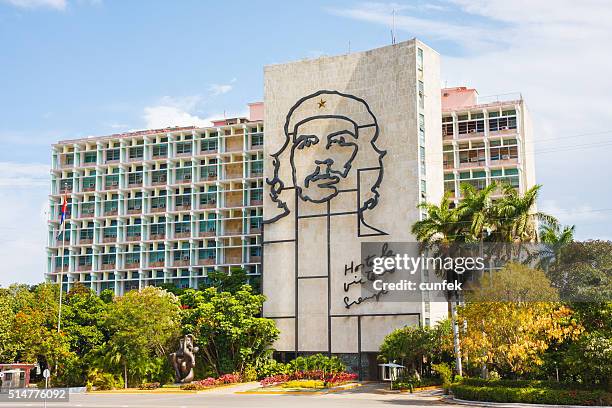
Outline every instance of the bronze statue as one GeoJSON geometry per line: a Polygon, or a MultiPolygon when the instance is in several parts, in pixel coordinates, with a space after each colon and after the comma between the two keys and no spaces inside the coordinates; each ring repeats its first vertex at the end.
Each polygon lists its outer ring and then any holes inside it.
{"type": "Polygon", "coordinates": [[[194,335],[188,334],[179,340],[179,347],[175,353],[170,354],[170,359],[175,370],[176,380],[177,383],[189,383],[193,380],[194,376],[193,368],[195,367],[195,354],[200,349],[194,345],[194,335]]]}

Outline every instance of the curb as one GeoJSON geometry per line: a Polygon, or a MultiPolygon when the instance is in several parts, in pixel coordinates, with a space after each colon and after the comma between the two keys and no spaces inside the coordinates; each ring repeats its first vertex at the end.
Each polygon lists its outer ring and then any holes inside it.
{"type": "MultiPolygon", "coordinates": [[[[485,407],[508,408],[523,408],[521,407],[530,408],[583,408],[587,406],[583,405],[563,405],[541,404],[517,403],[500,403],[496,402],[474,401],[460,399],[453,397],[444,397],[441,401],[448,403],[454,403],[464,405],[485,407]]],[[[599,406],[604,408],[607,406],[599,406]]]]}

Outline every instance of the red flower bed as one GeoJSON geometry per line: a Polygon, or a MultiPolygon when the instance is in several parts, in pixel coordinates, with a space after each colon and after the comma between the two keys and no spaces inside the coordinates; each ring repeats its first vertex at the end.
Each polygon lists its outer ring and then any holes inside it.
{"type": "Polygon", "coordinates": [[[319,380],[324,381],[327,386],[332,385],[339,385],[347,382],[356,380],[358,376],[355,374],[345,372],[333,373],[326,373],[321,370],[314,370],[312,371],[300,371],[288,374],[281,374],[265,378],[259,383],[265,387],[280,384],[288,381],[299,380],[319,380]]]}
{"type": "Polygon", "coordinates": [[[180,389],[189,390],[202,390],[208,388],[214,387],[219,385],[236,383],[240,382],[240,374],[226,374],[216,379],[211,377],[201,380],[192,382],[188,384],[183,385],[180,389]]]}

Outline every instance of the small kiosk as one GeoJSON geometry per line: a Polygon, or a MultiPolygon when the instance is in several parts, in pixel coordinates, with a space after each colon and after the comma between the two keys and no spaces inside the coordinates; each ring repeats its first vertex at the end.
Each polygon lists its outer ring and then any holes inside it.
{"type": "Polygon", "coordinates": [[[0,364],[0,390],[4,391],[4,390],[16,388],[23,388],[28,387],[30,380],[30,371],[37,366],[33,364],[17,363],[12,363],[10,364],[0,364]]]}
{"type": "Polygon", "coordinates": [[[398,379],[403,373],[405,367],[401,365],[395,363],[389,362],[390,363],[378,364],[381,368],[381,377],[383,381],[390,381],[390,389],[392,389],[392,383],[398,379]]]}

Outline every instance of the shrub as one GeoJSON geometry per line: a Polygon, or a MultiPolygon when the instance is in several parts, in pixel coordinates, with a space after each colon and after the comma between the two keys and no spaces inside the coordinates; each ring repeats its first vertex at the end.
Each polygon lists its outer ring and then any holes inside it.
{"type": "Polygon", "coordinates": [[[257,375],[257,379],[262,379],[280,374],[286,374],[288,371],[288,365],[286,364],[280,363],[270,357],[260,362],[256,367],[257,375]]]}
{"type": "Polygon", "coordinates": [[[443,387],[446,393],[450,388],[452,377],[452,371],[448,364],[442,363],[438,364],[432,364],[431,369],[439,374],[443,387]]]}
{"type": "Polygon", "coordinates": [[[441,380],[438,378],[422,378],[419,380],[413,377],[407,378],[401,378],[397,381],[393,383],[393,389],[396,390],[400,389],[403,390],[413,388],[422,387],[437,386],[441,385],[441,380]]]}
{"type": "Polygon", "coordinates": [[[552,389],[565,390],[569,389],[582,390],[587,390],[595,388],[592,385],[575,383],[538,380],[520,380],[492,379],[468,378],[464,378],[460,384],[478,387],[494,386],[497,387],[524,388],[533,388],[552,389]]]}
{"type": "Polygon", "coordinates": [[[121,377],[117,377],[112,374],[103,372],[97,369],[93,369],[89,374],[87,383],[89,388],[94,388],[98,390],[110,390],[122,388],[124,387],[124,382],[121,377]]]}
{"type": "Polygon", "coordinates": [[[137,387],[141,390],[152,390],[156,389],[160,387],[160,383],[158,382],[153,382],[151,383],[144,383],[138,386],[140,387],[137,387]]]}
{"type": "Polygon", "coordinates": [[[347,382],[357,380],[357,375],[352,373],[342,372],[326,373],[320,370],[314,370],[312,371],[299,371],[288,374],[281,374],[265,378],[260,382],[263,387],[289,382],[287,381],[306,380],[314,380],[323,382],[326,385],[339,385],[347,382]]]}
{"type": "Polygon", "coordinates": [[[319,380],[294,380],[286,382],[282,386],[282,388],[323,388],[325,387],[325,383],[323,381],[319,380]]]}
{"type": "Polygon", "coordinates": [[[240,382],[240,375],[235,373],[231,373],[233,374],[225,374],[218,378],[218,383],[223,384],[229,384],[236,383],[240,382]]]}
{"type": "Polygon", "coordinates": [[[320,353],[305,357],[300,356],[288,363],[287,370],[295,372],[300,371],[317,371],[319,370],[325,372],[342,372],[346,370],[346,365],[336,356],[329,357],[320,353]]]}
{"type": "Polygon", "coordinates": [[[511,403],[532,403],[562,405],[606,405],[612,402],[612,394],[606,392],[602,390],[571,390],[527,387],[521,388],[517,387],[497,386],[474,386],[462,384],[452,384],[451,389],[455,397],[466,400],[511,403]]]}
{"type": "Polygon", "coordinates": [[[214,378],[210,377],[205,379],[197,381],[181,386],[181,389],[186,390],[201,390],[213,387],[221,384],[223,383],[218,380],[214,378]]]}

